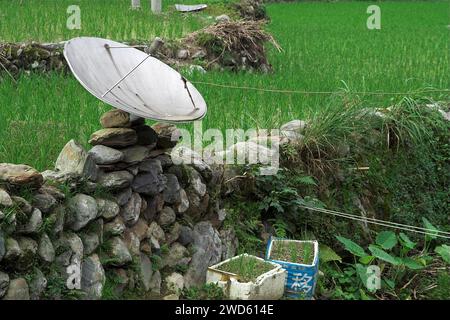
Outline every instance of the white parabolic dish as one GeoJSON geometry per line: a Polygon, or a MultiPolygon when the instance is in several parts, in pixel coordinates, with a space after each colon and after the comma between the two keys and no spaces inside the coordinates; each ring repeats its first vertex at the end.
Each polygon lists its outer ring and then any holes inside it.
{"type": "Polygon", "coordinates": [[[199,120],[205,116],[207,109],[205,101],[196,88],[176,71],[154,57],[150,57],[145,53],[134,48],[111,40],[91,37],[82,37],[69,40],[64,46],[64,55],[72,72],[79,82],[92,94],[99,99],[112,106],[138,116],[159,121],[178,122],[183,122],[199,120]]]}

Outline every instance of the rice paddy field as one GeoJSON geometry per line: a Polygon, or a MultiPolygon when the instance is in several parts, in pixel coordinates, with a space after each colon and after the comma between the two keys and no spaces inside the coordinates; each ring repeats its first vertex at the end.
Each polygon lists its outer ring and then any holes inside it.
{"type": "MultiPolygon", "coordinates": [[[[315,2],[273,3],[266,6],[271,20],[267,27],[284,50],[280,53],[268,44],[269,58],[275,72],[269,74],[220,72],[187,75],[189,80],[231,85],[317,92],[316,94],[290,94],[215,87],[202,84],[196,85],[208,103],[208,114],[203,121],[203,128],[272,128],[295,118],[304,118],[332,103],[340,104],[341,93],[359,99],[362,106],[369,107],[387,106],[407,95],[449,100],[448,93],[440,92],[416,94],[419,89],[450,89],[449,56],[449,3],[444,1],[393,1],[377,2],[381,9],[381,30],[368,30],[366,26],[368,1],[340,2],[315,2]],[[369,95],[372,91],[393,93],[386,95],[369,95]]],[[[85,144],[91,133],[99,128],[98,116],[110,108],[86,92],[71,75],[51,74],[47,75],[23,74],[17,80],[17,85],[3,74],[0,84],[0,162],[27,163],[41,170],[51,167],[61,149],[68,140],[73,138],[85,144]]],[[[180,15],[172,9],[175,1],[164,1],[164,14],[160,16],[150,14],[147,1],[142,1],[144,6],[141,11],[130,11],[128,0],[69,0],[18,1],[0,0],[0,42],[38,41],[42,42],[59,41],[82,35],[105,37],[121,41],[136,39],[149,40],[156,36],[167,38],[177,38],[212,23],[215,16],[228,11],[221,1],[205,1],[211,5],[207,11],[197,14],[180,15]],[[82,30],[68,30],[65,25],[67,17],[66,8],[72,4],[78,4],[81,9],[82,30]]]]}

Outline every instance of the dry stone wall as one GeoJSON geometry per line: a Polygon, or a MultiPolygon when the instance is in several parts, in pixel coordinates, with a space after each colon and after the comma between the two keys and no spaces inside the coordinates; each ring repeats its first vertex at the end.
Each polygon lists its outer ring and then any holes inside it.
{"type": "Polygon", "coordinates": [[[144,120],[114,109],[101,117],[102,129],[93,133],[89,141],[93,148],[86,150],[75,140],[68,141],[56,161],[55,168],[41,173],[29,166],[4,163],[0,163],[0,299],[63,299],[71,295],[86,299],[98,299],[102,297],[107,279],[113,284],[114,294],[120,297],[129,292],[136,292],[141,296],[163,297],[169,294],[178,294],[182,288],[203,285],[207,267],[234,255],[238,244],[233,230],[221,227],[226,212],[211,194],[220,184],[222,172],[218,166],[214,168],[204,163],[174,165],[169,150],[177,144],[172,138],[177,136],[177,127],[166,124],[157,124],[152,127],[146,125],[144,120]]]}

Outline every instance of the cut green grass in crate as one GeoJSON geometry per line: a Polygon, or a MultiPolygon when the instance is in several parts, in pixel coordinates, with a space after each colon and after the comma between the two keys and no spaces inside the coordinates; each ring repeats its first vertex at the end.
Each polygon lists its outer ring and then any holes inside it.
{"type": "Polygon", "coordinates": [[[313,243],[307,242],[292,242],[276,241],[273,245],[271,254],[270,259],[275,260],[295,263],[302,264],[311,265],[314,260],[314,247],[313,243]]]}
{"type": "Polygon", "coordinates": [[[218,270],[230,273],[237,275],[240,282],[249,282],[254,281],[261,275],[275,268],[273,264],[262,261],[251,256],[242,255],[225,263],[221,265],[217,268],[218,270]]]}

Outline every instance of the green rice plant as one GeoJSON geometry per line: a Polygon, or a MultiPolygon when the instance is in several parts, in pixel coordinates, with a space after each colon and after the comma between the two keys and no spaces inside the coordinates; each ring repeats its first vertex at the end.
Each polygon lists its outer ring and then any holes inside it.
{"type": "MultiPolygon", "coordinates": [[[[205,73],[184,74],[189,80],[243,87],[270,88],[318,92],[314,94],[276,93],[244,89],[220,88],[204,84],[195,84],[208,103],[208,115],[202,120],[203,129],[218,128],[222,130],[233,128],[275,128],[292,119],[324,119],[305,133],[305,141],[309,141],[308,153],[314,155],[312,163],[319,170],[331,166],[337,160],[319,161],[316,156],[322,159],[336,149],[333,141],[347,137],[348,127],[361,126],[365,123],[352,123],[338,112],[352,113],[355,105],[371,108],[398,104],[403,98],[403,94],[371,95],[367,91],[394,93],[407,92],[407,96],[416,97],[419,88],[445,89],[450,87],[446,1],[415,1],[411,2],[383,2],[379,4],[384,14],[382,31],[368,30],[365,25],[367,2],[341,2],[332,4],[321,2],[276,3],[266,6],[271,20],[267,28],[284,50],[280,52],[268,46],[268,59],[275,69],[272,74],[212,71],[205,73]],[[317,146],[322,147],[318,156],[317,146]]],[[[99,116],[110,108],[92,96],[69,74],[24,75],[17,78],[17,86],[7,75],[0,75],[0,161],[29,164],[40,170],[50,169],[65,143],[73,137],[86,147],[90,134],[100,128],[99,116]]],[[[82,35],[92,35],[120,40],[139,39],[148,40],[157,35],[174,39],[213,22],[202,13],[183,15],[167,9],[175,2],[165,2],[164,13],[160,18],[149,13],[148,2],[144,1],[142,10],[137,12],[129,10],[129,1],[75,1],[81,6],[83,26],[80,31],[65,29],[66,9],[70,1],[3,1],[0,7],[0,38],[6,41],[59,41],[82,35]],[[28,21],[20,25],[14,21],[28,21]]],[[[419,95],[427,98],[448,101],[448,93],[430,92],[419,95]]],[[[182,126],[192,131],[192,123],[182,126]]],[[[212,6],[216,2],[207,1],[212,6]]]]}

